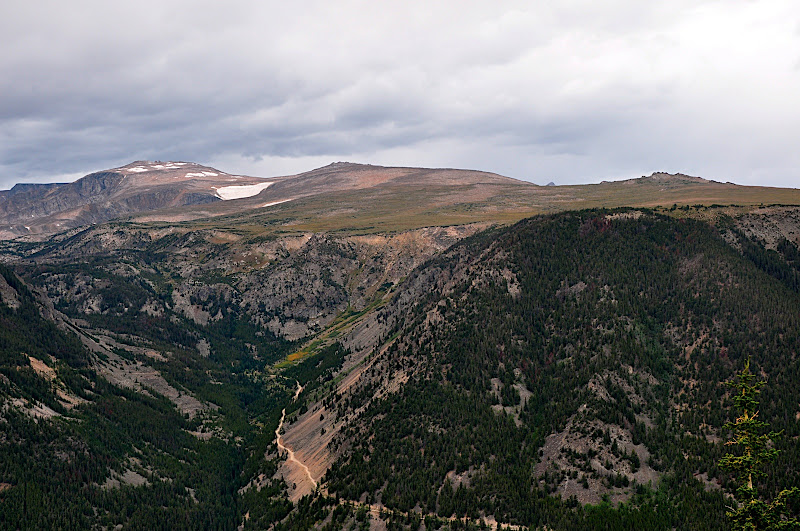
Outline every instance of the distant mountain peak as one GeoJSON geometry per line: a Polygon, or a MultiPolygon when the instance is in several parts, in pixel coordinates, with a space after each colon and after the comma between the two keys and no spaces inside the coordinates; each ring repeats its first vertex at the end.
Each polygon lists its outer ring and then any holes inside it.
{"type": "Polygon", "coordinates": [[[240,198],[264,189],[272,183],[260,178],[232,175],[210,167],[190,162],[138,160],[119,167],[91,173],[71,183],[53,184],[19,184],[7,191],[0,191],[0,238],[11,238],[33,234],[49,234],[78,226],[101,222],[138,213],[176,207],[206,204],[226,199],[240,198]]]}

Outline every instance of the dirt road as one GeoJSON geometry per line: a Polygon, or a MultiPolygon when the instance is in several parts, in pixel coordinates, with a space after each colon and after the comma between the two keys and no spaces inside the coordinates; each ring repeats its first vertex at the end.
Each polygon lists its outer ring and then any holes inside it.
{"type": "MultiPolygon", "coordinates": [[[[283,439],[280,434],[285,418],[285,407],[282,411],[282,416],[275,432],[276,438],[276,443],[280,452],[286,451],[287,455],[287,462],[296,464],[299,468],[303,470],[305,474],[312,484],[314,489],[316,489],[318,484],[316,480],[312,476],[307,466],[296,458],[293,449],[284,445],[283,443],[283,439]]],[[[304,388],[297,382],[297,387],[294,398],[296,400],[304,388]]]]}

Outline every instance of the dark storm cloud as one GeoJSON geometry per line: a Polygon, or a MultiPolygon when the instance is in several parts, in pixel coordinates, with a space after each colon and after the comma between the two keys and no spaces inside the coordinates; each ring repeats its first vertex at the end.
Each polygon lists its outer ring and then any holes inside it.
{"type": "Polygon", "coordinates": [[[305,170],[337,159],[383,164],[470,167],[540,182],[584,182],[636,176],[657,170],[680,171],[742,183],[798,186],[797,171],[800,156],[793,142],[800,132],[798,50],[800,10],[790,1],[730,2],[677,1],[663,4],[619,0],[610,2],[564,1],[548,8],[529,3],[413,2],[136,2],[56,2],[18,3],[0,17],[0,182],[5,188],[18,181],[64,179],[138,159],[189,160],[215,165],[224,171],[269,175],[305,170]]]}

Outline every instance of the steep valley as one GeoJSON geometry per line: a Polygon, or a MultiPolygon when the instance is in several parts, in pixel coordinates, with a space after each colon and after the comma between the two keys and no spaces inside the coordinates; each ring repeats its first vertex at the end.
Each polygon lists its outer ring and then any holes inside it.
{"type": "Polygon", "coordinates": [[[276,182],[251,198],[203,204],[214,215],[193,217],[180,207],[140,213],[138,218],[80,226],[50,236],[6,241],[0,247],[0,403],[0,521],[7,528],[435,529],[509,526],[534,529],[728,529],[725,512],[734,483],[717,465],[729,435],[722,427],[734,414],[726,382],[750,359],[763,381],[760,417],[785,434],[774,443],[781,453],[759,485],[766,494],[800,482],[800,209],[794,190],[753,190],[662,174],[581,191],[517,184],[491,174],[336,165],[276,182]],[[420,174],[434,180],[427,192],[416,185],[420,174]],[[785,202],[764,206],[761,193],[785,202]]]}

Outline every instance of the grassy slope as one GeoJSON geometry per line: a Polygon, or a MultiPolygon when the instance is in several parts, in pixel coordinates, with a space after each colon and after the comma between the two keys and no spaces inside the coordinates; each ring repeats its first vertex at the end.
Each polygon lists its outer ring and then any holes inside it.
{"type": "MultiPolygon", "coordinates": [[[[483,222],[509,224],[533,215],[588,208],[633,206],[646,207],[681,205],[738,205],[745,208],[765,204],[800,205],[800,190],[779,188],[741,186],[700,180],[675,178],[666,181],[649,178],[589,185],[544,187],[523,184],[493,184],[430,186],[387,184],[365,189],[329,193],[308,197],[262,209],[235,212],[236,205],[218,205],[220,216],[179,223],[186,230],[220,228],[248,237],[271,237],[312,232],[379,233],[396,232],[430,226],[444,226],[483,222]]],[[[149,227],[175,226],[174,223],[154,222],[149,227]]]]}

